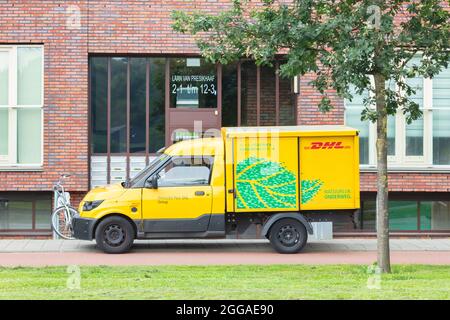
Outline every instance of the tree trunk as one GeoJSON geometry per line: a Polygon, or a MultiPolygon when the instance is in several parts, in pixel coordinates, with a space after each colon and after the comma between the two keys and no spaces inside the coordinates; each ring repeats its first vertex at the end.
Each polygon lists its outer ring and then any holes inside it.
{"type": "Polygon", "coordinates": [[[375,86],[375,93],[377,116],[377,140],[376,144],[377,154],[377,198],[376,202],[377,222],[377,263],[382,273],[391,273],[390,260],[389,237],[388,193],[387,153],[387,116],[385,90],[385,79],[383,75],[379,74],[374,74],[375,86]]]}

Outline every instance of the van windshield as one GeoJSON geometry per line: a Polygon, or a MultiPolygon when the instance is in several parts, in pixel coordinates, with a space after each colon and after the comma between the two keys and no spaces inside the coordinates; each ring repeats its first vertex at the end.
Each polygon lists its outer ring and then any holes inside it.
{"type": "Polygon", "coordinates": [[[151,161],[149,165],[137,174],[134,178],[130,180],[127,186],[128,187],[132,187],[134,186],[162,163],[166,161],[170,156],[166,154],[162,153],[152,161],[151,161]]]}

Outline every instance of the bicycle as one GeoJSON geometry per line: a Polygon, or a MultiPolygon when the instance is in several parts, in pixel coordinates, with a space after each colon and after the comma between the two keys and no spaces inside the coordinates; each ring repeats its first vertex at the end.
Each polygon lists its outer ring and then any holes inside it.
{"type": "Polygon", "coordinates": [[[76,209],[71,206],[70,201],[70,194],[65,191],[63,184],[64,179],[71,176],[67,174],[62,174],[58,180],[53,187],[55,208],[57,208],[52,212],[52,216],[51,218],[53,231],[60,237],[64,239],[74,239],[72,229],[72,217],[78,213],[76,209]]]}

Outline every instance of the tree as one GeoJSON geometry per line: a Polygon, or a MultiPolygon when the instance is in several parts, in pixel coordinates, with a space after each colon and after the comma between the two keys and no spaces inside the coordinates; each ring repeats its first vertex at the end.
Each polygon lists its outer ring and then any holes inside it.
{"type": "Polygon", "coordinates": [[[173,12],[174,30],[194,35],[202,55],[212,62],[225,64],[243,57],[254,59],[257,65],[270,65],[277,53],[284,52],[287,60],[280,68],[280,75],[286,77],[315,73],[317,77],[311,82],[323,96],[318,108],[323,112],[329,112],[333,107],[327,90],[332,89],[339,97],[352,100],[354,92],[361,94],[366,91],[370,93],[369,98],[364,99],[365,108],[360,119],[377,123],[377,230],[378,266],[382,272],[390,272],[388,200],[387,145],[387,116],[395,114],[399,110],[405,114],[407,124],[421,117],[422,113],[418,105],[408,97],[416,92],[405,80],[417,76],[432,77],[449,64],[449,3],[436,0],[407,1],[395,0],[294,0],[289,4],[266,0],[256,5],[234,0],[230,8],[216,15],[206,14],[200,11],[189,13],[177,11],[173,12]],[[410,63],[416,54],[420,54],[420,62],[410,63]],[[394,18],[401,16],[400,21],[394,18]]]}

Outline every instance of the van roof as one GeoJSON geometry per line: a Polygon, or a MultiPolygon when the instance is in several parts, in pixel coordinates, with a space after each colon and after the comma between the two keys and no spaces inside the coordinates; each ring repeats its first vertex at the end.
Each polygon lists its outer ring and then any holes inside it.
{"type": "Polygon", "coordinates": [[[179,156],[202,155],[208,155],[217,156],[223,154],[223,140],[219,137],[214,138],[190,139],[181,141],[173,144],[165,149],[163,153],[173,156],[179,156]]]}
{"type": "Polygon", "coordinates": [[[172,156],[185,156],[194,154],[205,155],[223,155],[223,137],[261,137],[262,135],[282,137],[315,136],[319,137],[330,136],[354,136],[358,134],[358,130],[347,126],[339,125],[318,125],[316,126],[284,126],[268,127],[228,127],[222,128],[222,137],[195,139],[184,140],[167,147],[164,152],[172,156]]]}
{"type": "Polygon", "coordinates": [[[353,136],[358,135],[358,130],[354,128],[342,125],[306,125],[302,126],[276,126],[254,127],[230,127],[222,128],[222,135],[226,137],[256,136],[265,135],[263,134],[271,135],[275,134],[279,136],[353,136]]]}

